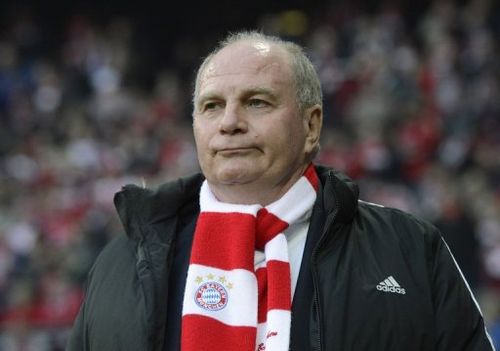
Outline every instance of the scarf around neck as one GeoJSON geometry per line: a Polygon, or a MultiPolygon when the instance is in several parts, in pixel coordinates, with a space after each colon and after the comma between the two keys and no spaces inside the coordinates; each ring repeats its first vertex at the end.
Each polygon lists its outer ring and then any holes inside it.
{"type": "Polygon", "coordinates": [[[310,164],[300,179],[278,200],[264,207],[260,205],[243,205],[224,203],[216,200],[205,179],[200,191],[200,213],[196,226],[185,288],[182,317],[181,351],[207,350],[250,351],[285,351],[289,349],[291,317],[291,280],[287,241],[284,232],[291,225],[299,222],[309,215],[316,199],[319,182],[314,166],[310,164]],[[266,261],[254,267],[254,250],[263,250],[266,261]]]}

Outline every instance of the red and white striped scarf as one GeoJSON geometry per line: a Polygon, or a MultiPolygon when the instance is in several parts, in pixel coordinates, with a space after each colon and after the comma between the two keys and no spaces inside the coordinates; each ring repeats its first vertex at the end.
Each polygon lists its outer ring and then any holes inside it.
{"type": "Polygon", "coordinates": [[[181,346],[182,351],[214,350],[237,351],[252,351],[259,350],[284,351],[289,349],[291,317],[291,281],[287,242],[284,232],[291,224],[299,222],[311,213],[317,194],[319,181],[312,163],[301,178],[277,201],[265,207],[258,205],[239,205],[219,202],[212,193],[206,181],[202,185],[200,193],[200,214],[196,226],[185,290],[183,308],[181,346]],[[254,267],[254,253],[256,249],[265,251],[265,261],[258,267],[254,267]]]}

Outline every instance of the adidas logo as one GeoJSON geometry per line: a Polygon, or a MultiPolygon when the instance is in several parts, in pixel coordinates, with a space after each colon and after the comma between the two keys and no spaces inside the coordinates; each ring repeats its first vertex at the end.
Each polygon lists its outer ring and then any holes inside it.
{"type": "Polygon", "coordinates": [[[377,290],[381,291],[388,292],[396,293],[404,295],[406,293],[405,289],[401,287],[393,277],[394,276],[389,276],[389,277],[382,281],[376,286],[377,290]]]}

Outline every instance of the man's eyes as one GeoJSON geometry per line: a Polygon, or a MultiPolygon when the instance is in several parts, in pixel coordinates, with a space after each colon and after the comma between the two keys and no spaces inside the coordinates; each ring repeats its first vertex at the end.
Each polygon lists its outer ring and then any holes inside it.
{"type": "Polygon", "coordinates": [[[270,103],[264,100],[260,99],[250,99],[248,102],[248,106],[258,108],[267,107],[271,104],[270,103]]]}
{"type": "MultiPolygon", "coordinates": [[[[272,104],[271,103],[263,99],[257,98],[252,98],[247,100],[244,104],[248,107],[253,108],[263,108],[268,107],[272,104]]],[[[201,112],[212,112],[224,107],[224,102],[220,101],[208,101],[202,104],[201,112]]]]}
{"type": "Polygon", "coordinates": [[[212,102],[208,102],[203,105],[203,111],[211,111],[216,109],[220,107],[222,103],[214,101],[212,102]]]}

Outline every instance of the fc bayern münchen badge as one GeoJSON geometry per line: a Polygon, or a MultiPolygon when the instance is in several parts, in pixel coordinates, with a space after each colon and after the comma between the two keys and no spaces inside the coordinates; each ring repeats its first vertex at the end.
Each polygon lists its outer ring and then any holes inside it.
{"type": "Polygon", "coordinates": [[[224,286],[218,282],[212,281],[208,281],[210,282],[205,282],[199,286],[195,293],[195,301],[197,305],[206,310],[211,311],[215,311],[223,309],[227,305],[228,301],[228,294],[224,286]]]}

